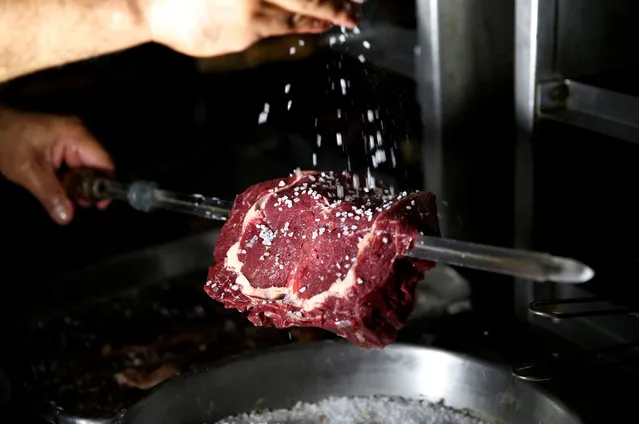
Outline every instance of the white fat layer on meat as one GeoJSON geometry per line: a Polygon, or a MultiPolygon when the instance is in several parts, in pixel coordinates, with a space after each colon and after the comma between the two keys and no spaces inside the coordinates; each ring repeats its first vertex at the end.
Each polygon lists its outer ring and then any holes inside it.
{"type": "MultiPolygon", "coordinates": [[[[244,264],[239,260],[240,240],[228,249],[224,267],[236,273],[235,285],[239,288],[239,292],[248,297],[260,299],[278,299],[284,295],[288,303],[305,311],[314,309],[322,305],[329,298],[334,296],[343,297],[356,285],[358,277],[355,272],[355,267],[351,266],[345,278],[336,280],[329,289],[308,299],[303,299],[297,296],[288,285],[283,287],[255,288],[241,271],[244,264]]],[[[288,185],[281,187],[259,199],[248,211],[243,221],[242,234],[252,220],[258,217],[263,206],[268,200],[282,190],[289,188],[305,176],[301,173],[296,175],[295,180],[288,185]]],[[[362,238],[358,245],[357,258],[372,241],[376,225],[374,224],[369,233],[362,238]]]]}
{"type": "MultiPolygon", "coordinates": [[[[230,247],[225,258],[225,268],[234,271],[236,275],[235,285],[239,287],[241,293],[248,297],[254,297],[262,299],[275,299],[280,297],[284,294],[288,294],[288,287],[272,287],[264,289],[253,288],[246,277],[241,271],[244,264],[239,259],[238,255],[240,247],[240,240],[230,247]]],[[[259,217],[263,208],[271,197],[276,196],[278,192],[288,189],[299,181],[303,177],[303,173],[296,174],[295,179],[290,184],[279,187],[279,186],[270,193],[262,197],[250,208],[245,217],[242,224],[242,234],[244,233],[248,225],[255,219],[259,217]]]]}

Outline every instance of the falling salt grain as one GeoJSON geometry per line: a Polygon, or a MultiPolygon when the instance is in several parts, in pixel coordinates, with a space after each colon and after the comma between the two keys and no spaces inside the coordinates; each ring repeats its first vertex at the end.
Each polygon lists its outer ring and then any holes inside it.
{"type": "Polygon", "coordinates": [[[266,122],[267,122],[270,109],[270,105],[267,103],[266,103],[263,110],[260,114],[258,118],[258,124],[262,124],[266,122]]]}
{"type": "Polygon", "coordinates": [[[289,100],[287,106],[287,110],[290,110],[292,106],[292,102],[293,101],[289,100]]]}
{"type": "Polygon", "coordinates": [[[317,166],[317,155],[318,154],[314,153],[313,152],[312,157],[313,166],[317,166]]]}
{"type": "Polygon", "coordinates": [[[337,133],[336,136],[336,141],[338,146],[342,146],[343,141],[341,133],[337,133]]]}
{"type": "Polygon", "coordinates": [[[367,117],[369,122],[373,122],[374,120],[374,112],[372,110],[368,110],[367,113],[367,117]]]}
{"type": "Polygon", "coordinates": [[[291,84],[287,84],[285,87],[285,93],[289,94],[287,93],[289,93],[291,88],[291,84]]]}
{"type": "Polygon", "coordinates": [[[365,63],[366,61],[365,57],[363,57],[365,56],[360,54],[358,57],[358,59],[361,63],[365,63]]]}
{"type": "Polygon", "coordinates": [[[362,45],[363,43],[363,45],[366,49],[370,49],[371,45],[368,41],[363,41],[362,45]]]}
{"type": "Polygon", "coordinates": [[[295,47],[291,47],[289,51],[290,56],[291,55],[295,55],[296,53],[296,49],[295,47]]]}
{"type": "Polygon", "coordinates": [[[305,45],[305,41],[301,39],[299,39],[298,42],[299,46],[303,46],[305,45]]]}
{"type": "Polygon", "coordinates": [[[320,147],[321,147],[321,142],[322,138],[321,135],[317,135],[317,140],[316,138],[317,146],[320,147]]]}
{"type": "Polygon", "coordinates": [[[346,86],[347,88],[346,81],[344,79],[340,79],[340,85],[342,90],[342,94],[345,95],[346,95],[346,86]]]}

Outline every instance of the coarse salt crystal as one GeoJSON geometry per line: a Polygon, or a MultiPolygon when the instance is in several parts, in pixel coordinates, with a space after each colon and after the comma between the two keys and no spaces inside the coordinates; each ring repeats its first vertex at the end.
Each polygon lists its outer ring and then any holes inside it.
{"type": "MultiPolygon", "coordinates": [[[[310,423],[337,424],[352,423],[369,424],[376,423],[399,424],[451,424],[486,424],[486,421],[481,420],[468,413],[455,410],[440,403],[432,403],[422,399],[410,399],[380,396],[368,396],[366,397],[331,397],[316,403],[299,402],[290,409],[277,409],[243,414],[218,421],[216,424],[232,424],[285,423],[295,424],[310,423]]],[[[335,319],[336,323],[340,324],[343,322],[335,319]]]]}

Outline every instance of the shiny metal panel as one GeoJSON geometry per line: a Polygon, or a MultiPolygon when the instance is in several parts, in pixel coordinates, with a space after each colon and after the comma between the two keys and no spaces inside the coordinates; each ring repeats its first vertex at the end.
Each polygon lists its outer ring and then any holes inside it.
{"type": "MultiPolygon", "coordinates": [[[[534,129],[537,117],[536,91],[538,82],[542,80],[549,80],[554,78],[556,18],[558,4],[557,0],[516,0],[515,27],[515,100],[517,135],[515,154],[515,246],[519,248],[532,248],[533,202],[534,177],[533,172],[533,144],[534,129]]],[[[536,296],[552,297],[552,289],[548,286],[520,280],[515,283],[515,305],[518,316],[525,318],[529,316],[527,306],[536,296]]]]}
{"type": "Polygon", "coordinates": [[[511,216],[511,192],[504,182],[511,181],[512,153],[514,135],[513,116],[513,58],[514,16],[513,3],[506,0],[490,0],[479,2],[464,0],[417,0],[418,20],[417,80],[424,124],[423,163],[426,187],[438,194],[439,199],[447,203],[449,208],[441,211],[440,223],[443,235],[498,244],[504,244],[503,231],[512,232],[508,222],[511,216]],[[497,211],[504,213],[505,219],[496,219],[478,205],[494,200],[497,211]],[[486,227],[487,219],[494,219],[498,223],[489,231],[486,227]],[[490,187],[495,191],[485,190],[479,200],[481,187],[490,187]],[[502,201],[508,206],[501,208],[502,201]],[[498,228],[501,222],[505,228],[498,228]]]}
{"type": "Polygon", "coordinates": [[[570,125],[631,142],[639,142],[639,97],[616,92],[592,85],[572,80],[560,80],[556,82],[540,83],[538,90],[539,113],[541,118],[555,120],[570,125]]]}

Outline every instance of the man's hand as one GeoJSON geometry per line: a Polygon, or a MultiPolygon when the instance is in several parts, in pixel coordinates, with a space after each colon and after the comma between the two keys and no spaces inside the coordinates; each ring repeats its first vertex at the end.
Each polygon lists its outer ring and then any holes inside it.
{"type": "Polygon", "coordinates": [[[140,0],[142,16],[149,29],[151,39],[186,54],[202,57],[209,57],[243,50],[259,40],[267,37],[298,33],[319,33],[328,29],[334,24],[352,27],[358,23],[361,10],[361,0],[164,0],[140,0]]]}
{"type": "MultiPolygon", "coordinates": [[[[70,167],[89,167],[97,169],[111,170],[113,165],[108,154],[102,147],[87,131],[79,120],[73,118],[42,114],[26,113],[0,108],[0,171],[5,177],[29,190],[45,207],[55,222],[62,225],[68,224],[73,216],[74,208],[56,175],[56,171],[64,164],[70,167]]],[[[101,207],[107,206],[101,203],[101,207]]]]}

